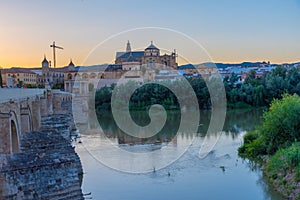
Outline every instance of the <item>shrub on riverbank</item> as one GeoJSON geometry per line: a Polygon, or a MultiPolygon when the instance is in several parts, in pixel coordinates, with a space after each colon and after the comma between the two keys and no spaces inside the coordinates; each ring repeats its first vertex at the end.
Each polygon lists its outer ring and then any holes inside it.
{"type": "Polygon", "coordinates": [[[239,150],[240,155],[254,160],[261,156],[266,155],[272,155],[280,148],[284,148],[289,147],[292,143],[296,141],[300,141],[300,131],[299,133],[300,125],[300,97],[296,94],[292,95],[283,95],[282,100],[274,100],[271,104],[269,111],[265,112],[263,116],[263,122],[261,126],[259,126],[255,132],[251,132],[246,134],[244,144],[239,150]]]}
{"type": "Polygon", "coordinates": [[[258,131],[251,131],[253,132],[248,132],[244,137],[244,143],[238,150],[240,156],[245,158],[249,158],[252,160],[259,160],[259,159],[261,156],[266,154],[266,146],[263,140],[258,131]]]}
{"type": "Polygon", "coordinates": [[[249,132],[244,136],[244,143],[238,150],[240,156],[254,160],[263,161],[264,167],[265,165],[264,171],[270,182],[281,194],[287,198],[300,199],[300,147],[298,141],[300,141],[300,98],[297,94],[291,95],[283,95],[282,100],[273,100],[270,107],[269,111],[265,112],[263,116],[263,122],[261,126],[257,127],[257,131],[249,132]]]}

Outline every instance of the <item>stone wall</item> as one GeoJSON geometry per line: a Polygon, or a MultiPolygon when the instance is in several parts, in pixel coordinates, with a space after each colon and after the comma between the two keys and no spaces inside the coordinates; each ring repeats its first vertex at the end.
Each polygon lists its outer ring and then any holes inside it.
{"type": "Polygon", "coordinates": [[[13,200],[20,199],[45,199],[49,200],[60,199],[83,199],[81,188],[82,170],[80,159],[68,141],[62,137],[59,133],[54,133],[31,132],[24,135],[21,139],[21,153],[10,155],[2,156],[2,166],[0,166],[0,199],[9,199],[13,200]]]}
{"type": "Polygon", "coordinates": [[[70,137],[73,131],[76,131],[75,124],[73,119],[72,114],[53,114],[43,117],[42,116],[41,127],[41,131],[46,133],[51,132],[56,132],[61,134],[66,140],[70,141],[71,138],[70,137]]]}
{"type": "Polygon", "coordinates": [[[10,152],[10,134],[8,134],[4,131],[10,131],[10,121],[9,123],[10,118],[10,114],[8,113],[0,113],[0,122],[1,120],[0,127],[0,153],[7,154],[11,153],[10,152]]]}
{"type": "Polygon", "coordinates": [[[71,110],[72,102],[71,104],[72,95],[69,93],[57,91],[31,90],[11,90],[1,90],[0,105],[0,200],[5,199],[46,199],[54,200],[61,199],[83,199],[81,188],[82,176],[82,169],[79,157],[70,143],[70,135],[75,128],[71,110]],[[18,151],[13,150],[13,145],[17,143],[18,151]],[[12,123],[16,125],[16,130],[12,131],[12,123]],[[7,98],[10,96],[14,96],[14,98],[7,98]]]}

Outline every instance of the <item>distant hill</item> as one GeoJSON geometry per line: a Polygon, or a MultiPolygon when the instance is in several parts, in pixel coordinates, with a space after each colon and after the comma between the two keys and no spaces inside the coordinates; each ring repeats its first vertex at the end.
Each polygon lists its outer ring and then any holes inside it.
{"type": "MultiPolygon", "coordinates": [[[[194,67],[199,65],[203,65],[206,67],[216,67],[220,69],[224,69],[228,67],[240,67],[244,68],[249,67],[254,67],[259,65],[263,63],[261,62],[251,62],[233,63],[222,63],[204,62],[206,63],[196,64],[186,64],[178,66],[181,68],[181,69],[194,67]]],[[[90,69],[94,70],[97,69],[103,69],[107,68],[109,64],[98,64],[100,65],[82,66],[76,66],[75,69],[87,70],[90,69]]],[[[295,62],[297,63],[282,63],[282,65],[300,65],[300,62],[295,62]]],[[[270,64],[273,65],[281,65],[279,64],[270,64]]]]}
{"type": "MultiPolygon", "coordinates": [[[[224,69],[228,67],[242,67],[240,68],[254,67],[259,65],[263,63],[264,62],[251,62],[233,63],[221,63],[205,62],[206,63],[196,64],[188,64],[180,65],[179,67],[183,69],[185,68],[189,68],[193,66],[204,65],[204,66],[209,68],[210,67],[216,67],[220,69],[224,69]]],[[[295,62],[297,63],[282,63],[283,66],[284,65],[300,65],[300,62],[295,62]]],[[[281,64],[270,64],[274,66],[278,65],[281,65],[281,64]]]]}
{"type": "Polygon", "coordinates": [[[208,62],[206,63],[202,63],[206,66],[209,67],[213,67],[217,66],[217,68],[222,68],[224,69],[228,67],[252,67],[257,66],[261,64],[261,62],[251,62],[235,63],[234,64],[228,63],[216,63],[208,62]]]}

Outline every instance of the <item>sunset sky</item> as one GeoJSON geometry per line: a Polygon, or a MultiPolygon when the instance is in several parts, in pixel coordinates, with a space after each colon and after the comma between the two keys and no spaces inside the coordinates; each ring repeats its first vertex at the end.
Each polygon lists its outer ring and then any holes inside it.
{"type": "MultiPolygon", "coordinates": [[[[151,40],[160,48],[172,51],[174,49],[191,63],[198,63],[208,61],[220,62],[269,61],[273,63],[294,62],[300,61],[300,0],[294,0],[225,0],[208,0],[204,1],[178,0],[167,1],[117,0],[102,1],[90,0],[49,0],[45,1],[33,0],[1,0],[0,5],[0,67],[40,67],[44,54],[52,61],[52,50],[49,45],[54,41],[65,50],[57,50],[57,66],[64,66],[68,64],[71,57],[76,65],[110,63],[114,61],[115,52],[125,50],[127,40],[131,41],[133,49],[142,49],[148,46],[151,40]],[[176,38],[184,35],[193,39],[203,46],[209,56],[200,55],[197,45],[189,45],[176,38]],[[155,34],[146,34],[147,29],[141,32],[130,31],[111,38],[110,37],[125,31],[144,27],[159,27],[164,29],[160,32],[158,28],[155,34]],[[99,50],[97,59],[91,62],[86,61],[94,48],[109,38],[108,42],[99,50]]],[[[179,64],[186,62],[180,58],[179,64]]]]}

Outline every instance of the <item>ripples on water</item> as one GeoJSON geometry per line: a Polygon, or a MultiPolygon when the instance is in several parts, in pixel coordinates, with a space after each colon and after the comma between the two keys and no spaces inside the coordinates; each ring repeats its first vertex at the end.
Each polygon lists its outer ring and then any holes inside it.
{"type": "MultiPolygon", "coordinates": [[[[110,114],[104,114],[99,122],[103,131],[96,131],[98,122],[90,122],[89,126],[92,129],[86,134],[81,135],[82,144],[77,144],[76,149],[81,159],[85,173],[83,181],[83,189],[84,193],[92,192],[93,199],[183,199],[280,199],[266,184],[259,169],[255,169],[251,168],[247,160],[243,160],[237,156],[237,148],[242,144],[242,137],[247,131],[252,130],[259,124],[261,120],[262,110],[236,110],[234,111],[228,111],[223,131],[219,140],[211,152],[203,159],[198,158],[199,149],[203,141],[210,119],[210,114],[208,111],[201,113],[201,120],[198,133],[183,133],[175,136],[180,116],[177,112],[171,112],[169,120],[163,130],[157,135],[149,139],[137,139],[122,133],[115,124],[110,114]],[[148,167],[151,172],[147,173],[133,174],[121,172],[110,168],[101,163],[102,156],[109,156],[114,162],[123,163],[123,156],[114,151],[106,152],[109,146],[114,145],[126,151],[136,153],[143,153],[151,151],[156,151],[168,145],[172,147],[175,152],[181,145],[186,143],[192,143],[185,153],[171,164],[164,168],[154,171],[155,166],[162,160],[162,157],[145,157],[141,165],[148,167]]],[[[132,114],[133,119],[140,125],[147,124],[147,116],[138,112],[132,114]]],[[[210,134],[210,137],[217,137],[217,134],[210,134]]]]}

